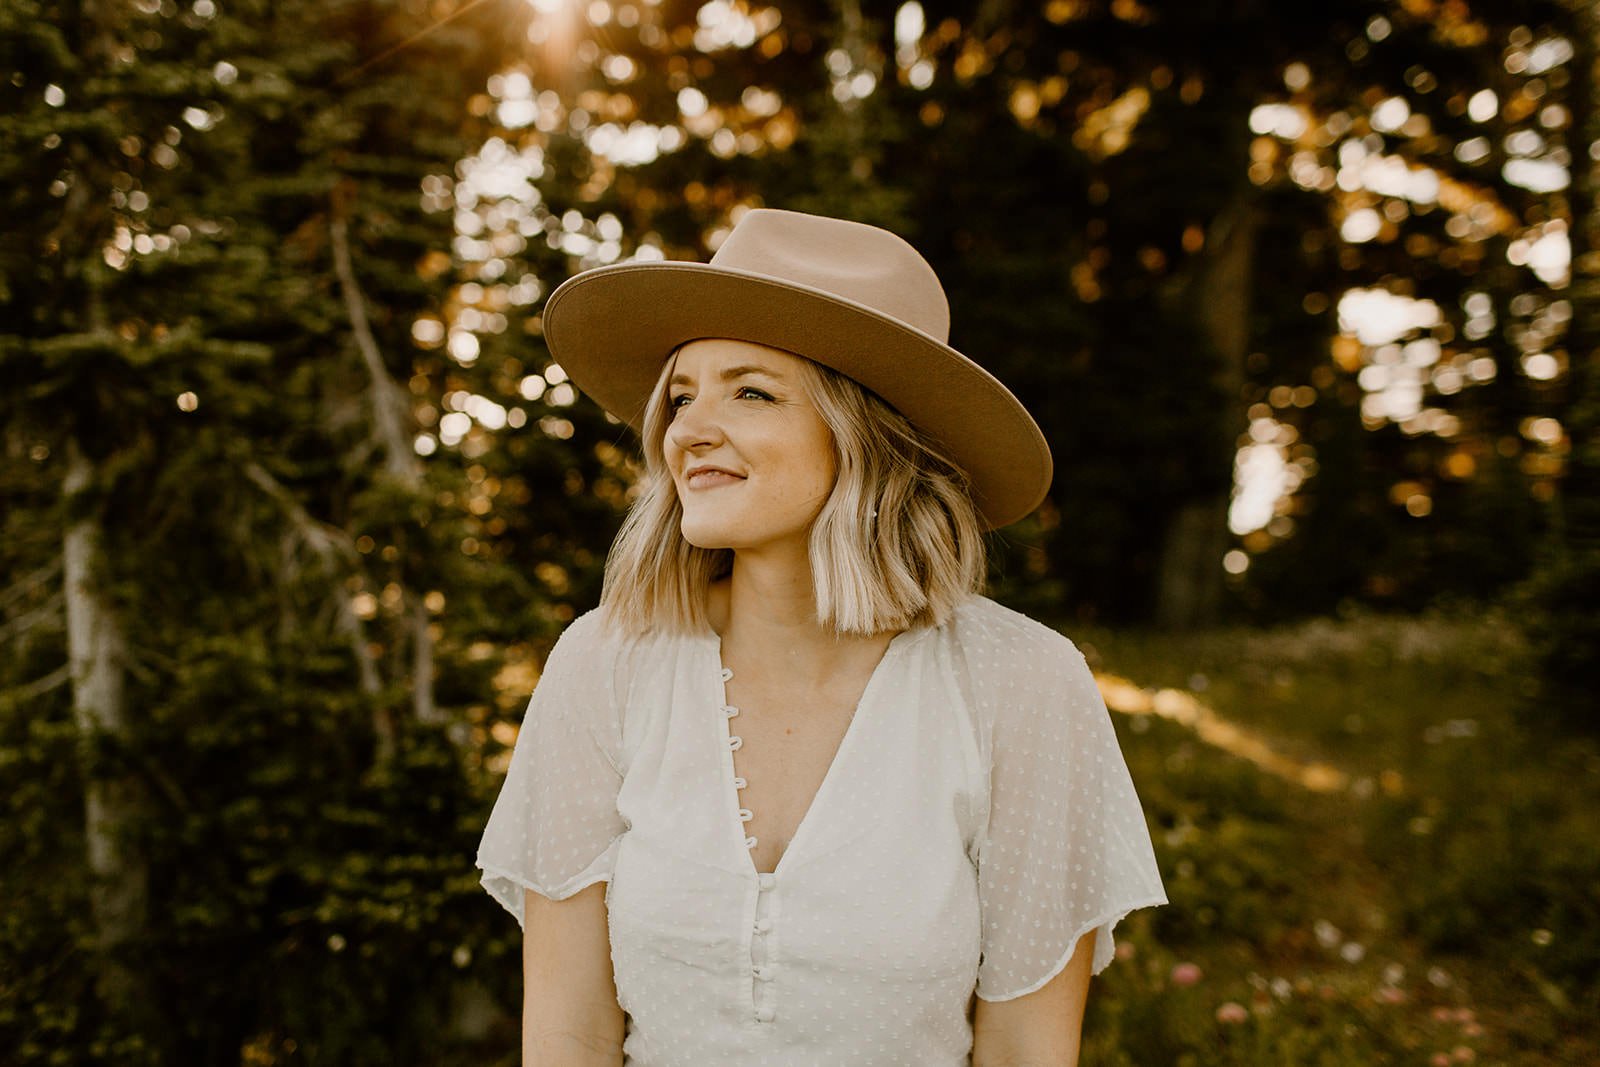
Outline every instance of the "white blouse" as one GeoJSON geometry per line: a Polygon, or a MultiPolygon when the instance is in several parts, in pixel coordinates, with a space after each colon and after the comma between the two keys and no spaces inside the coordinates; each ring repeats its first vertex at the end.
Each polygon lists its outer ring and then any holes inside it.
{"type": "Polygon", "coordinates": [[[554,900],[606,879],[610,942],[619,1003],[626,1012],[625,1063],[642,1067],[721,1064],[958,1065],[971,1062],[970,997],[999,1002],[1035,991],[1062,970],[1081,935],[1096,929],[1093,970],[1099,972],[1113,957],[1112,926],[1134,909],[1166,902],[1144,816],[1091,670],[1070,639],[985,597],[972,596],[945,626],[907,630],[893,639],[867,685],[826,776],[774,872],[757,874],[742,816],[737,709],[725,701],[719,637],[714,633],[636,638],[615,637],[595,610],[573,621],[552,650],[531,701],[477,856],[484,887],[522,923],[524,887],[554,900]]]}

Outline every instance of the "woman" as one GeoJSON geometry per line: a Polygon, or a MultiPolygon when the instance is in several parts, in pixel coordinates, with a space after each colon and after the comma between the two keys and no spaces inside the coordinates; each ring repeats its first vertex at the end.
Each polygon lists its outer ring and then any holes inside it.
{"type": "Polygon", "coordinates": [[[552,352],[580,388],[643,434],[644,482],[609,556],[601,606],[572,623],[549,654],[477,857],[485,887],[522,922],[525,941],[524,1064],[912,1064],[1074,1064],[1089,977],[1112,959],[1111,927],[1132,909],[1166,902],[1138,801],[1087,663],[1067,638],[978,594],[984,571],[983,531],[1027,515],[1050,485],[1050,456],[1035,422],[1002,384],[947,345],[948,306],[933,270],[898,236],[853,222],[765,209],[745,213],[709,263],[627,263],[579,274],[551,295],[543,321],[552,352]]]}

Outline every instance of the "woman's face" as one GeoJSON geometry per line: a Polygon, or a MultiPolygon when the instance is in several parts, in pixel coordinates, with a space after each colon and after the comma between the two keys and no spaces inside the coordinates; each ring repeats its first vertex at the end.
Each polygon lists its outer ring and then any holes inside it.
{"type": "Polygon", "coordinates": [[[731,339],[702,339],[688,343],[678,350],[668,386],[669,419],[662,447],[683,509],[682,534],[690,543],[703,548],[759,549],[786,542],[804,547],[809,529],[833,489],[836,473],[831,434],[802,384],[802,359],[777,349],[731,339]]]}

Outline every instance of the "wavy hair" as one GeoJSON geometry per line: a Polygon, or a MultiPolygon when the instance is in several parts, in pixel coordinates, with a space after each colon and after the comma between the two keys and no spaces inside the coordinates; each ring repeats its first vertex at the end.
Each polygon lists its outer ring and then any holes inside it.
{"type": "MultiPolygon", "coordinates": [[[[965,472],[930,438],[877,395],[837,371],[800,356],[802,387],[830,430],[837,468],[836,483],[809,531],[809,549],[818,621],[839,633],[872,634],[945,623],[965,595],[982,591],[986,565],[984,533],[965,472]]],[[[704,604],[709,584],[732,571],[733,550],[694,547],[681,534],[682,510],[662,445],[670,418],[668,385],[677,351],[668,359],[647,403],[643,431],[644,470],[637,493],[607,558],[601,602],[607,621],[625,633],[665,632],[690,633],[710,630],[704,604]]]]}

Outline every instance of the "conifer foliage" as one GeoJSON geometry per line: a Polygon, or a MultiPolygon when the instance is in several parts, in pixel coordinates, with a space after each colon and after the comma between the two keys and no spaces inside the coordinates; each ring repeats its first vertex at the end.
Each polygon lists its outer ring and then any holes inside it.
{"type": "MultiPolygon", "coordinates": [[[[418,355],[412,323],[440,308],[454,280],[451,218],[425,203],[423,176],[450,172],[481,138],[467,101],[504,62],[506,8],[373,2],[12,4],[0,13],[0,43],[9,61],[0,136],[6,240],[0,252],[0,374],[4,380],[6,633],[0,747],[19,786],[5,795],[0,1041],[17,1063],[270,1062],[294,1052],[318,1062],[381,1063],[407,1044],[423,1059],[450,1036],[473,947],[466,918],[483,907],[464,871],[491,787],[471,723],[484,720],[509,646],[526,662],[573,608],[492,551],[478,499],[567,467],[557,446],[498,457],[493,475],[459,450],[423,457],[416,440],[444,397],[487,371],[418,355]]],[[[553,542],[603,540],[614,511],[603,505],[599,529],[554,525],[553,542]]]]}
{"type": "Polygon", "coordinates": [[[1478,3],[854,0],[8,0],[0,9],[0,638],[0,1042],[14,1063],[483,1063],[515,1045],[519,937],[478,886],[470,861],[543,653],[562,626],[598,600],[603,559],[639,465],[626,431],[577,392],[541,341],[541,302],[573,271],[629,258],[707,258],[747,209],[760,204],[853,217],[901,232],[932,261],[952,297],[953,342],[1016,388],[1051,438],[1059,476],[1043,509],[996,538],[995,594],[1042,616],[1178,624],[1498,594],[1551,545],[1527,603],[1550,620],[1551,672],[1570,692],[1593,686],[1595,209],[1584,138],[1595,136],[1593,11],[1578,3],[1478,3]],[[1235,464],[1255,445],[1280,455],[1289,485],[1269,518],[1229,530],[1235,464]],[[1360,288],[1409,311],[1393,336],[1366,337],[1342,298],[1360,288]]]}

